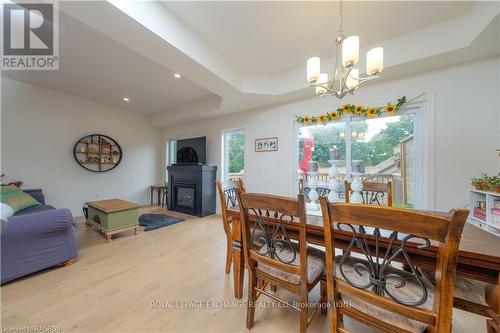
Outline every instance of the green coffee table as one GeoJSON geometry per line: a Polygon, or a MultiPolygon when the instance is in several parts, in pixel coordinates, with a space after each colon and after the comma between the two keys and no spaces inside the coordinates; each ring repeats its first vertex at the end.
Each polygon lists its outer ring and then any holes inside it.
{"type": "Polygon", "coordinates": [[[108,199],[110,200],[105,200],[86,202],[88,206],[88,211],[86,224],[90,227],[94,228],[101,232],[106,236],[108,241],[112,241],[112,235],[116,233],[122,232],[127,230],[134,229],[137,235],[139,225],[138,220],[138,205],[134,203],[119,199],[108,199]]]}

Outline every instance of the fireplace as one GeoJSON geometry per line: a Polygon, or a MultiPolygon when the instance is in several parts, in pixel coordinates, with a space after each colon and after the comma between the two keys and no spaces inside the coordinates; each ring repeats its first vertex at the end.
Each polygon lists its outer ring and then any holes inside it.
{"type": "Polygon", "coordinates": [[[168,198],[169,202],[169,209],[183,213],[199,216],[201,217],[214,214],[215,212],[216,194],[215,190],[216,166],[177,164],[168,167],[169,179],[168,185],[170,194],[168,198]]]}
{"type": "Polygon", "coordinates": [[[175,184],[174,185],[174,191],[173,195],[174,197],[174,205],[173,210],[185,213],[194,215],[196,211],[196,183],[186,183],[180,182],[175,184]]]}

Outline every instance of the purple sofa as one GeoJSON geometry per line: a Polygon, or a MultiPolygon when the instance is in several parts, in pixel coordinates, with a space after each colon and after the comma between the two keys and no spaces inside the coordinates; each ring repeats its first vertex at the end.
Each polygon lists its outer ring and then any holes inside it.
{"type": "Polygon", "coordinates": [[[77,257],[77,235],[78,225],[74,222],[71,212],[67,209],[56,209],[49,205],[45,205],[45,200],[42,190],[24,190],[43,205],[30,207],[20,211],[8,219],[7,223],[2,226],[1,237],[1,284],[29,274],[60,264],[77,257]]]}

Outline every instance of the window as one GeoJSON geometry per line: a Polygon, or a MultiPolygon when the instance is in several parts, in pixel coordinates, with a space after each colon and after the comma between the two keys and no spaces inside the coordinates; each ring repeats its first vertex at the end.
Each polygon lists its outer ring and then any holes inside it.
{"type": "Polygon", "coordinates": [[[236,180],[244,177],[244,129],[232,130],[224,131],[222,137],[222,164],[223,168],[222,177],[223,180],[236,180]]]}
{"type": "Polygon", "coordinates": [[[396,115],[369,119],[364,119],[353,117],[347,117],[341,122],[333,122],[325,125],[303,126],[298,128],[298,168],[299,178],[307,179],[307,172],[317,167],[319,187],[328,187],[328,170],[333,163],[338,167],[341,179],[350,179],[353,173],[362,174],[362,178],[367,181],[380,182],[392,181],[394,192],[394,205],[402,207],[415,207],[415,181],[417,176],[415,170],[416,141],[415,137],[416,115],[415,110],[403,110],[396,115]]]}
{"type": "Polygon", "coordinates": [[[167,152],[167,165],[171,165],[176,163],[177,153],[177,140],[169,140],[167,144],[168,145],[167,152]]]}
{"type": "MultiPolygon", "coordinates": [[[[176,163],[177,151],[177,140],[173,139],[168,141],[167,140],[166,149],[166,167],[167,167],[171,165],[176,163]]],[[[167,168],[165,168],[165,180],[168,181],[168,172],[167,168]]]]}

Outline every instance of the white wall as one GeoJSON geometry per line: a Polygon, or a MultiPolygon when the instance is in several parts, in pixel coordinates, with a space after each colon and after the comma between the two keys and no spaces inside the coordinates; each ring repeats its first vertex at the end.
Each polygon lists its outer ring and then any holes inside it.
{"type": "Polygon", "coordinates": [[[121,198],[141,204],[149,203],[149,185],[156,184],[162,177],[161,130],[149,126],[147,116],[139,113],[123,110],[77,97],[8,79],[2,77],[1,126],[1,172],[6,174],[6,181],[19,180],[24,182],[24,188],[42,188],[46,196],[47,203],[59,208],[70,208],[74,214],[81,215],[82,204],[87,201],[108,198],[121,198]],[[94,173],[86,170],[77,164],[72,155],[73,144],[80,138],[91,133],[102,133],[114,138],[121,146],[124,154],[121,164],[111,171],[102,173],[94,173]]]}
{"type": "MultiPolygon", "coordinates": [[[[247,190],[294,196],[295,143],[294,138],[294,115],[317,114],[337,108],[341,103],[334,98],[310,99],[167,128],[162,132],[149,126],[146,115],[118,109],[69,95],[2,78],[1,151],[1,172],[7,174],[6,180],[22,179],[26,188],[43,187],[48,203],[58,207],[67,207],[79,213],[83,202],[99,198],[119,197],[143,204],[149,201],[148,186],[163,179],[166,141],[172,138],[178,139],[206,135],[208,139],[208,163],[220,166],[222,130],[244,127],[246,135],[245,164],[247,190]],[[109,173],[91,173],[78,166],[71,155],[74,141],[91,132],[101,132],[115,138],[124,150],[123,162],[109,173]],[[254,153],[255,138],[279,136],[279,152],[254,153]]],[[[495,58],[397,80],[364,86],[347,102],[380,105],[403,95],[410,98],[426,91],[424,99],[427,108],[435,112],[435,158],[432,169],[435,173],[435,209],[447,210],[453,207],[462,207],[466,204],[470,178],[484,172],[494,173],[500,171],[500,159],[494,149],[500,148],[500,58],[495,58]]]]}
{"type": "MultiPolygon", "coordinates": [[[[387,82],[373,83],[362,87],[354,97],[345,98],[344,102],[382,105],[404,95],[411,98],[425,92],[424,103],[426,108],[433,116],[430,122],[435,124],[435,138],[430,151],[434,148],[435,152],[428,171],[435,174],[435,202],[426,206],[443,211],[466,205],[470,178],[478,175],[482,172],[495,173],[500,170],[500,159],[494,149],[500,148],[500,93],[499,76],[500,58],[494,58],[387,82]]],[[[208,163],[220,166],[221,147],[220,140],[222,130],[244,127],[246,135],[245,148],[245,171],[247,190],[286,195],[294,195],[293,177],[296,164],[294,157],[295,144],[294,139],[294,115],[322,113],[336,108],[342,103],[333,98],[314,98],[272,107],[265,108],[164,129],[164,142],[173,138],[179,139],[198,136],[208,136],[208,163]],[[254,153],[254,140],[258,138],[279,136],[279,152],[254,153]]],[[[434,138],[433,133],[427,132],[428,138],[434,138]]]]}

